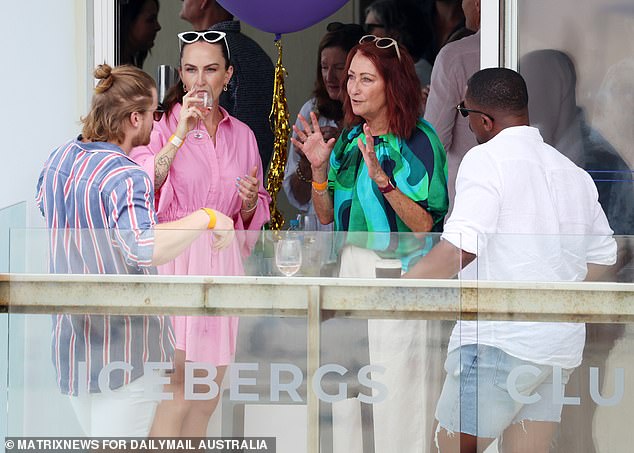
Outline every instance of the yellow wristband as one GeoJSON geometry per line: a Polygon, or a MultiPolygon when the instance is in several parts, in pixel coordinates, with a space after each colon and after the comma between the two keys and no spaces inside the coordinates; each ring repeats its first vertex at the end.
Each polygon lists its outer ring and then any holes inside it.
{"type": "Polygon", "coordinates": [[[208,229],[212,229],[215,227],[217,218],[216,216],[216,212],[212,209],[208,208],[201,208],[202,210],[206,212],[209,217],[209,222],[207,228],[208,229]]]}
{"type": "Polygon", "coordinates": [[[313,180],[312,183],[312,187],[317,191],[323,191],[327,189],[328,185],[328,181],[323,181],[325,182],[318,183],[313,180]]]}
{"type": "Polygon", "coordinates": [[[168,139],[169,143],[173,144],[177,149],[181,147],[184,141],[179,137],[174,134],[168,139]]]}

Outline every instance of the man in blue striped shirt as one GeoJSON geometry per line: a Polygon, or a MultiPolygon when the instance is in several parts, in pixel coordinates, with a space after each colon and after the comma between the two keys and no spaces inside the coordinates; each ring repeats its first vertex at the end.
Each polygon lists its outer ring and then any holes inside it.
{"type": "MultiPolygon", "coordinates": [[[[154,272],[154,266],[172,260],[206,229],[213,229],[218,248],[228,244],[233,238],[233,221],[219,212],[204,208],[170,224],[157,224],[153,185],[149,176],[127,156],[133,147],[148,144],[157,106],[157,95],[154,82],[147,74],[131,66],[112,67],[101,64],[96,70],[97,85],[89,114],[84,118],[82,135],[54,150],[48,159],[38,181],[37,202],[50,230],[50,264],[52,272],[79,274],[146,274],[154,272]]],[[[161,316],[67,315],[59,314],[53,316],[52,350],[58,385],[62,393],[69,395],[83,429],[89,436],[147,436],[158,401],[143,395],[150,378],[143,372],[146,362],[171,362],[174,342],[169,318],[161,316]]],[[[165,146],[179,146],[177,139],[165,146]]]]}

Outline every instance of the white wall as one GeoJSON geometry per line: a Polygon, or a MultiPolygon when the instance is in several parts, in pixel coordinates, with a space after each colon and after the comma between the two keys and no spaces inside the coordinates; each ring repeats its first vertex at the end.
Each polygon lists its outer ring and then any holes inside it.
{"type": "MultiPolygon", "coordinates": [[[[2,46],[2,60],[3,107],[0,113],[0,120],[4,127],[2,138],[2,164],[0,168],[0,208],[25,200],[30,204],[28,212],[33,213],[35,189],[39,172],[47,156],[53,148],[79,132],[78,119],[85,111],[87,84],[86,0],[21,0],[0,2],[0,42],[2,46]]],[[[34,216],[35,225],[41,220],[34,216]]]]}
{"type": "MultiPolygon", "coordinates": [[[[27,201],[28,225],[38,226],[43,223],[34,206],[35,189],[40,170],[52,149],[79,132],[79,117],[85,113],[88,87],[92,80],[88,78],[88,50],[92,39],[86,40],[86,0],[25,0],[15,1],[1,0],[0,5],[0,42],[2,47],[0,68],[3,88],[0,122],[3,126],[0,174],[0,209],[21,201],[27,201]]],[[[10,434],[17,435],[27,432],[32,423],[28,418],[39,413],[48,416],[50,432],[70,433],[60,428],[76,426],[71,408],[56,390],[54,381],[41,375],[26,377],[24,368],[19,366],[27,355],[27,342],[13,342],[9,345],[0,341],[1,357],[5,361],[8,345],[11,350],[11,376],[9,400],[11,404],[10,420],[7,420],[4,387],[0,401],[0,439],[5,437],[8,422],[10,434]],[[42,407],[42,400],[32,402],[33,397],[46,395],[47,404],[42,407]],[[51,426],[50,420],[55,420],[60,426],[51,426]],[[24,383],[28,377],[28,389],[24,383]]],[[[11,315],[11,332],[14,338],[24,338],[24,323],[22,318],[11,315]]],[[[48,355],[50,335],[32,336],[42,340],[39,349],[48,355]]],[[[6,340],[7,315],[0,317],[0,332],[6,340]]],[[[47,316],[43,323],[50,328],[50,320],[47,316]]],[[[48,332],[44,326],[38,332],[48,332]]],[[[3,369],[1,379],[7,379],[3,369]]]]}

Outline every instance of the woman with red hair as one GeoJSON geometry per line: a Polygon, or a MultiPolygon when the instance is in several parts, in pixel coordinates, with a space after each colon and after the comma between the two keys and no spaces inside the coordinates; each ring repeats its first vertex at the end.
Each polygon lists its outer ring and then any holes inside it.
{"type": "MultiPolygon", "coordinates": [[[[431,125],[421,118],[421,94],[412,59],[406,49],[400,48],[395,40],[367,35],[349,53],[347,59],[345,85],[343,90],[344,130],[338,139],[324,140],[316,116],[311,111],[310,126],[307,119],[299,116],[303,131],[294,125],[295,136],[291,142],[306,155],[311,164],[312,176],[313,203],[320,222],[326,224],[334,221],[335,230],[380,233],[397,233],[441,231],[448,204],[446,156],[443,147],[431,125]]],[[[421,256],[422,248],[395,236],[388,240],[380,235],[363,235],[361,240],[349,235],[348,244],[377,252],[383,257],[400,258],[406,270],[412,261],[421,256]]]]}
{"type": "MultiPolygon", "coordinates": [[[[377,262],[383,258],[399,259],[405,271],[430,249],[431,241],[421,240],[411,232],[441,231],[448,204],[446,155],[443,147],[432,126],[421,118],[421,92],[413,61],[406,49],[400,48],[395,40],[367,35],[349,52],[346,63],[346,79],[343,87],[344,130],[338,139],[324,140],[316,117],[312,111],[310,121],[300,116],[302,130],[295,126],[293,144],[305,154],[311,165],[312,177],[313,205],[322,224],[334,221],[335,231],[348,231],[340,258],[340,276],[374,278],[377,262]]],[[[368,324],[368,343],[371,363],[385,367],[379,379],[388,389],[388,399],[373,407],[375,451],[423,451],[427,445],[424,436],[426,422],[424,384],[424,362],[425,321],[371,320],[368,324]]],[[[345,451],[362,451],[351,437],[345,451]]],[[[343,416],[349,420],[358,416],[350,411],[343,416]]]]}

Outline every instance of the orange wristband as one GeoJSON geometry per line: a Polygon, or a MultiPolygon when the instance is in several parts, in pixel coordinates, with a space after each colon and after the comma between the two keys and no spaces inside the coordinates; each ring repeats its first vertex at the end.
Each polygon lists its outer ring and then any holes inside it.
{"type": "Polygon", "coordinates": [[[318,183],[313,180],[312,183],[312,187],[317,191],[323,191],[327,189],[328,185],[328,181],[323,181],[325,182],[318,183]]]}
{"type": "Polygon", "coordinates": [[[217,218],[214,210],[209,208],[201,208],[202,210],[206,212],[209,217],[209,222],[207,228],[208,229],[212,229],[215,227],[217,218]]]}

